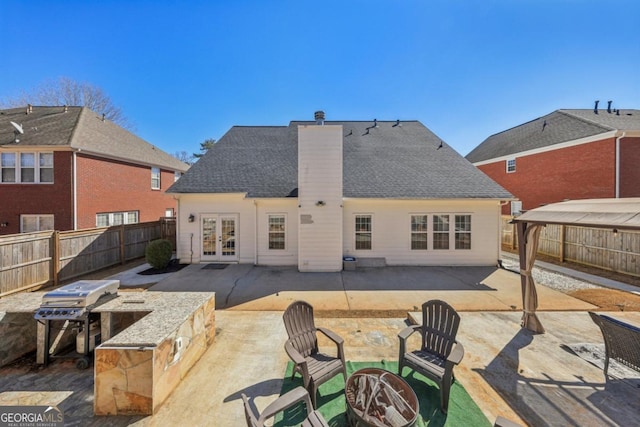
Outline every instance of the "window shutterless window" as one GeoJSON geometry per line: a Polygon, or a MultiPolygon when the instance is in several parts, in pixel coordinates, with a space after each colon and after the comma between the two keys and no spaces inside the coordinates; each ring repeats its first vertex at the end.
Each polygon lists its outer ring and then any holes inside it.
{"type": "Polygon", "coordinates": [[[35,182],[35,153],[20,153],[20,178],[21,182],[26,183],[31,183],[35,182]]]}
{"type": "Polygon", "coordinates": [[[54,230],[54,215],[47,214],[45,215],[20,215],[21,227],[21,232],[24,233],[49,230],[54,230]]]}
{"type": "Polygon", "coordinates": [[[433,249],[449,249],[449,215],[433,215],[433,249]]]}
{"type": "Polygon", "coordinates": [[[159,168],[155,167],[154,167],[152,168],[151,169],[151,188],[154,189],[160,189],[161,183],[161,173],[159,168]]]}
{"type": "Polygon", "coordinates": [[[285,250],[286,246],[285,233],[286,220],[285,215],[268,215],[268,248],[271,250],[285,250]]]}
{"type": "Polygon", "coordinates": [[[182,175],[182,173],[178,171],[174,171],[174,182],[176,182],[182,175]]]}
{"type": "Polygon", "coordinates": [[[16,153],[2,153],[0,156],[0,162],[1,174],[0,178],[3,183],[7,182],[12,183],[16,183],[16,153]]]}
{"type": "Polygon", "coordinates": [[[120,212],[104,213],[100,213],[96,215],[96,227],[103,227],[119,225],[124,224],[131,224],[139,222],[139,211],[129,211],[127,212],[120,212]]]}
{"type": "Polygon", "coordinates": [[[427,225],[428,215],[411,215],[411,250],[428,250],[428,230],[427,225]]]}
{"type": "Polygon", "coordinates": [[[44,183],[53,183],[53,153],[39,153],[39,182],[44,183]]]}
{"type": "Polygon", "coordinates": [[[372,250],[372,215],[355,215],[355,250],[372,250]]]}
{"type": "Polygon", "coordinates": [[[516,171],[516,159],[510,159],[506,161],[506,171],[507,173],[511,173],[516,171]]]}
{"type": "Polygon", "coordinates": [[[471,249],[471,215],[455,215],[455,249],[471,249]]]}
{"type": "Polygon", "coordinates": [[[54,160],[53,153],[19,152],[11,152],[9,153],[2,153],[0,157],[0,183],[53,183],[54,179],[53,169],[54,167],[54,160]]]}

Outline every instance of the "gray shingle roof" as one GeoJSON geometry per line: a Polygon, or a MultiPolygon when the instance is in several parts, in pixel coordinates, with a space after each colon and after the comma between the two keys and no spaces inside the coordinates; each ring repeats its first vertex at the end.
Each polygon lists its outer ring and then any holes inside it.
{"type": "MultiPolygon", "coordinates": [[[[326,121],[326,125],[342,125],[344,134],[343,145],[343,197],[362,198],[428,199],[473,198],[513,198],[509,193],[476,168],[446,144],[438,150],[441,140],[417,120],[402,122],[402,126],[393,127],[394,122],[378,122],[379,127],[367,130],[373,122],[350,122],[326,121]]],[[[289,126],[275,127],[233,127],[181,178],[167,191],[174,193],[227,193],[234,192],[247,193],[249,197],[288,197],[297,187],[297,126],[314,122],[293,122],[289,126]]]]}
{"type": "Polygon", "coordinates": [[[0,110],[0,145],[4,148],[32,146],[66,146],[76,149],[84,150],[93,154],[126,160],[140,164],[150,165],[172,170],[186,171],[189,166],[156,147],[108,120],[103,121],[101,116],[85,107],[68,107],[66,113],[64,107],[34,106],[31,114],[26,114],[26,107],[0,110]],[[24,133],[18,136],[19,142],[14,144],[14,128],[10,125],[11,121],[23,126],[24,133]]]}
{"type": "Polygon", "coordinates": [[[562,109],[518,126],[490,136],[467,155],[466,159],[474,163],[510,155],[604,133],[616,130],[640,130],[640,110],[620,110],[619,115],[615,113],[609,113],[605,110],[599,110],[597,115],[594,110],[580,109],[562,109]]]}

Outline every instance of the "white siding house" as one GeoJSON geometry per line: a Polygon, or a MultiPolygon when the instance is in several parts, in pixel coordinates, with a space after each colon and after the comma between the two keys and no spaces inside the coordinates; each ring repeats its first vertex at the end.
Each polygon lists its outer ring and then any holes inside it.
{"type": "Polygon", "coordinates": [[[177,255],[181,262],[196,263],[223,262],[297,266],[301,272],[341,271],[343,256],[380,261],[385,265],[495,265],[499,256],[499,226],[501,204],[511,199],[511,195],[450,148],[419,122],[295,122],[279,127],[234,127],[168,190],[178,199],[178,236],[177,255]]]}

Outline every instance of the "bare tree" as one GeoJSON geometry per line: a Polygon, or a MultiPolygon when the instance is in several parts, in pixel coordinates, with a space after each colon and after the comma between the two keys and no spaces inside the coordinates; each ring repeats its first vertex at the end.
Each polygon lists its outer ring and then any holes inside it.
{"type": "Polygon", "coordinates": [[[194,164],[194,156],[186,151],[178,151],[173,154],[173,157],[177,158],[177,159],[190,165],[194,164]]]}
{"type": "Polygon", "coordinates": [[[100,114],[104,114],[107,119],[126,129],[133,130],[134,126],[125,116],[119,107],[115,106],[108,95],[100,88],[89,83],[76,81],[66,77],[60,77],[59,79],[46,81],[31,91],[22,91],[19,95],[0,100],[0,106],[7,108],[24,106],[28,104],[50,106],[85,106],[100,114]]]}

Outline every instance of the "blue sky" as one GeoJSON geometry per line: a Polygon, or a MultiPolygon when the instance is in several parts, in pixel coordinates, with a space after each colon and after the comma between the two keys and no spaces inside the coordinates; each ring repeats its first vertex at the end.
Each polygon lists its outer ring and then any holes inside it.
{"type": "Polygon", "coordinates": [[[0,1],[0,32],[2,59],[0,70],[0,98],[15,94],[61,76],[100,86],[135,124],[137,135],[169,152],[197,152],[200,142],[208,138],[219,139],[232,125],[286,125],[291,120],[312,120],[314,110],[325,110],[327,120],[419,120],[464,156],[488,136],[561,108],[593,108],[593,100],[612,101],[614,108],[640,108],[640,2],[636,0],[512,0],[450,1],[427,0],[227,1],[15,1],[0,1]]]}

